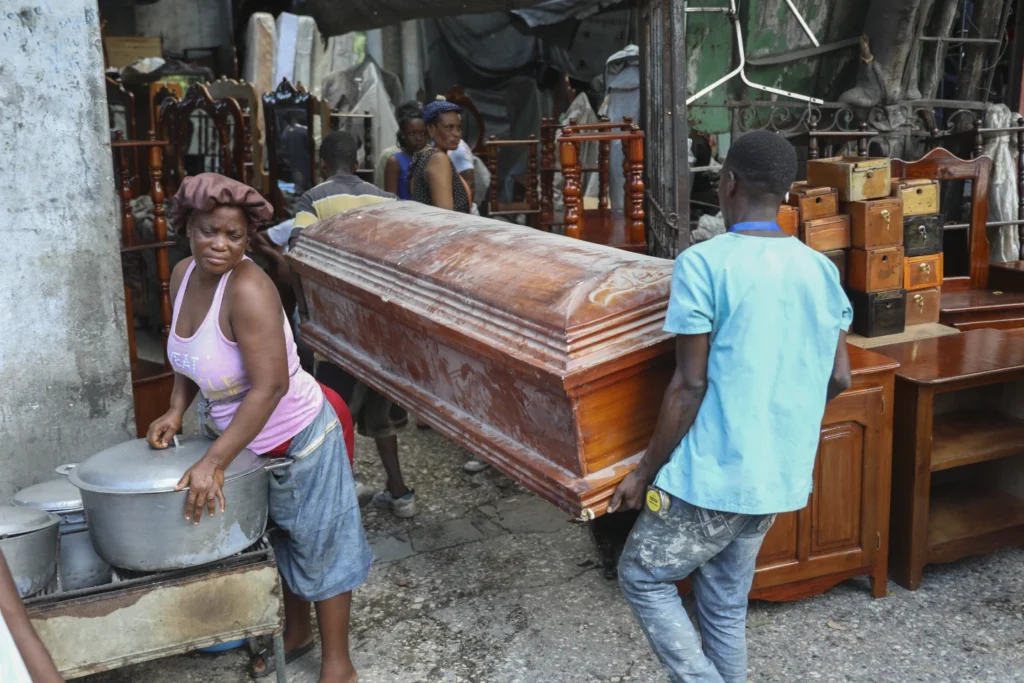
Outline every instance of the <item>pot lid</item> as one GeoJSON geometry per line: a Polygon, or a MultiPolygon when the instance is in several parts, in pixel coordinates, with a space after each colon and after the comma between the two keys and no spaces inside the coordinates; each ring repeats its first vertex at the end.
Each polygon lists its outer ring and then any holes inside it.
{"type": "MultiPolygon", "coordinates": [[[[69,475],[70,482],[80,489],[100,493],[155,493],[172,491],[185,472],[204,456],[213,441],[200,436],[179,437],[176,444],[162,450],[152,449],[144,438],[125,442],[95,454],[73,469],[69,475]]],[[[225,482],[262,469],[268,460],[245,448],[233,461],[225,471],[225,482]]]]}
{"type": "Polygon", "coordinates": [[[60,517],[44,510],[6,505],[0,505],[0,539],[8,537],[17,536],[41,530],[59,523],[60,517]]]}
{"type": "Polygon", "coordinates": [[[32,508],[58,513],[77,512],[83,510],[83,505],[80,490],[71,483],[66,476],[27,487],[16,493],[12,500],[13,505],[32,508]]]}

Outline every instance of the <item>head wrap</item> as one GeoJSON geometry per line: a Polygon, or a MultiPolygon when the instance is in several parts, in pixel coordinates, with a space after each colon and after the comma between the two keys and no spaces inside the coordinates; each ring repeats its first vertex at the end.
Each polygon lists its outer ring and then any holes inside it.
{"type": "Polygon", "coordinates": [[[171,226],[180,234],[184,234],[188,218],[193,210],[208,212],[219,206],[235,206],[242,209],[246,214],[250,230],[255,230],[260,222],[270,220],[274,214],[271,205],[257,190],[245,184],[216,173],[203,173],[193,176],[186,177],[174,197],[170,215],[171,226]]]}
{"type": "Polygon", "coordinates": [[[441,114],[449,112],[461,112],[461,107],[440,97],[436,100],[426,105],[423,109],[423,119],[425,123],[433,123],[441,114]]]}

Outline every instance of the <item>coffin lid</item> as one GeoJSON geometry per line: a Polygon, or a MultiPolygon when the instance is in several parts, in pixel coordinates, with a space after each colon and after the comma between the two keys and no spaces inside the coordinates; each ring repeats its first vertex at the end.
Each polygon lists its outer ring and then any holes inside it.
{"type": "Polygon", "coordinates": [[[673,263],[668,260],[645,256],[498,221],[451,212],[412,202],[396,202],[355,209],[318,223],[304,230],[296,248],[289,253],[295,261],[344,279],[356,279],[360,287],[404,306],[426,308],[429,316],[461,329],[507,336],[523,353],[565,367],[585,365],[587,356],[623,344],[653,345],[669,337],[660,331],[667,306],[673,263]],[[487,325],[481,325],[481,314],[487,314],[487,325]]]}

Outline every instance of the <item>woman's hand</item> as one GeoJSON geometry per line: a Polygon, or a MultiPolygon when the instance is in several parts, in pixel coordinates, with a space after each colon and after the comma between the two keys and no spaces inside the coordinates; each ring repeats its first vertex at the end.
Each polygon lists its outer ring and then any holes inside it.
{"type": "Polygon", "coordinates": [[[152,448],[160,450],[165,449],[169,446],[172,441],[174,436],[181,430],[183,416],[177,409],[171,408],[163,415],[152,422],[148,429],[147,436],[147,441],[152,448]]]}
{"type": "Polygon", "coordinates": [[[223,491],[224,475],[224,468],[217,464],[210,458],[204,457],[192,466],[183,476],[175,487],[175,491],[179,491],[189,487],[189,493],[185,509],[185,518],[198,525],[205,506],[210,516],[215,516],[218,500],[221,514],[226,510],[226,502],[223,491]]]}

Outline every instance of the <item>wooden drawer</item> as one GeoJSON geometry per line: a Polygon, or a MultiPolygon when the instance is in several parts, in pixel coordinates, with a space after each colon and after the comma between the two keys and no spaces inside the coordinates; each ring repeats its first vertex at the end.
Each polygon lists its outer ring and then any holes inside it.
{"type": "Polygon", "coordinates": [[[834,216],[839,212],[837,192],[832,187],[815,187],[805,186],[792,189],[789,193],[788,204],[798,210],[801,221],[805,221],[834,216]]]}
{"type": "Polygon", "coordinates": [[[856,334],[866,337],[872,337],[902,333],[905,328],[906,292],[900,289],[881,292],[848,292],[854,312],[853,329],[856,334]]]}
{"type": "Polygon", "coordinates": [[[885,247],[877,249],[866,250],[854,248],[849,251],[848,260],[848,285],[851,289],[862,292],[874,292],[900,289],[903,282],[903,247],[885,247]]]}
{"type": "Polygon", "coordinates": [[[799,213],[797,209],[787,204],[781,204],[777,218],[777,222],[784,233],[795,237],[799,237],[800,225],[799,213]]]}
{"type": "Polygon", "coordinates": [[[943,277],[943,255],[940,253],[929,255],[905,258],[904,267],[904,289],[911,291],[930,288],[941,285],[943,277]]]}
{"type": "Polygon", "coordinates": [[[891,196],[903,198],[904,216],[934,214],[939,211],[939,184],[937,180],[921,179],[892,179],[891,184],[891,196]]]}
{"type": "Polygon", "coordinates": [[[851,246],[863,249],[871,249],[882,247],[900,246],[903,242],[903,212],[902,199],[889,197],[884,199],[850,202],[843,204],[843,211],[851,216],[851,246]]]}
{"type": "Polygon", "coordinates": [[[840,201],[861,201],[888,197],[891,191],[890,174],[890,160],[886,158],[833,157],[824,159],[812,160],[807,161],[807,178],[809,186],[824,186],[836,188],[840,201]]]}
{"type": "Polygon", "coordinates": [[[836,266],[839,271],[840,282],[845,288],[847,279],[847,250],[833,250],[831,251],[823,252],[823,255],[827,257],[836,266]]]}
{"type": "Polygon", "coordinates": [[[928,323],[938,323],[940,314],[940,306],[941,288],[935,288],[908,292],[906,303],[906,326],[928,323]]]}
{"type": "Polygon", "coordinates": [[[943,249],[943,231],[944,217],[940,214],[906,216],[903,221],[903,235],[904,251],[906,256],[920,256],[941,253],[943,249]]]}
{"type": "Polygon", "coordinates": [[[848,248],[850,244],[850,227],[849,216],[844,215],[801,222],[801,239],[811,248],[822,252],[848,248]]]}

